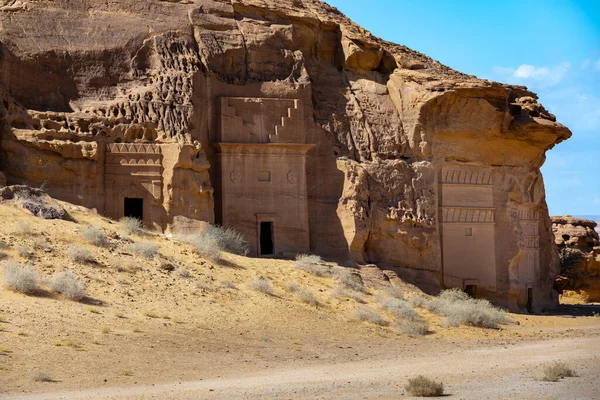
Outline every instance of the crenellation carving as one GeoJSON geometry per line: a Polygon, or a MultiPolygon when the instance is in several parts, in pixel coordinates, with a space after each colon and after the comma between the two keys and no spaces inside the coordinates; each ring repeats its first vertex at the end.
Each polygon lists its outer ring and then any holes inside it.
{"type": "Polygon", "coordinates": [[[458,168],[444,168],[442,174],[442,183],[445,184],[477,185],[493,185],[493,176],[491,171],[486,169],[464,168],[456,169],[458,168]]]}
{"type": "Polygon", "coordinates": [[[446,222],[451,223],[455,222],[466,223],[494,223],[494,208],[470,208],[448,207],[443,207],[443,218],[442,222],[446,222]]]}

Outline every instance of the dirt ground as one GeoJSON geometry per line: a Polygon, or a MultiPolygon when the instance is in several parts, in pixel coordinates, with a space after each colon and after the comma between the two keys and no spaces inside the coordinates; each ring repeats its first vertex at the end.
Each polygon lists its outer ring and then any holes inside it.
{"type": "MultiPolygon", "coordinates": [[[[128,241],[113,235],[119,228],[112,222],[75,207],[69,210],[77,222],[39,220],[17,207],[2,205],[0,209],[0,240],[9,245],[2,251],[7,259],[34,266],[44,280],[63,268],[75,272],[86,281],[89,293],[84,302],[74,302],[45,290],[32,297],[0,288],[0,399],[386,399],[409,398],[404,389],[407,379],[421,373],[444,382],[448,394],[457,399],[600,399],[600,305],[564,305],[554,316],[511,315],[518,322],[496,330],[471,327],[447,328],[440,317],[419,309],[430,324],[429,334],[418,338],[401,334],[392,326],[380,326],[356,320],[351,315],[358,302],[331,294],[336,284],[332,278],[314,276],[294,268],[291,261],[254,259],[226,254],[224,262],[212,263],[195,256],[190,247],[172,238],[157,235],[135,236],[127,240],[156,243],[161,255],[149,261],[128,251],[128,241]],[[567,362],[579,375],[553,383],[540,381],[543,366],[555,361],[567,362]],[[111,238],[111,247],[100,248],[87,244],[80,236],[87,225],[103,229],[111,238]],[[94,253],[94,263],[77,264],[67,258],[69,246],[82,246],[94,253]],[[292,282],[313,293],[319,302],[317,306],[302,303],[295,294],[285,289],[292,282]],[[259,275],[271,280],[274,290],[270,296],[252,289],[249,283],[259,275]],[[42,371],[52,375],[52,382],[36,382],[31,376],[42,371]],[[167,262],[180,268],[173,272],[160,268],[167,262]]],[[[382,287],[368,287],[363,302],[377,308],[377,298],[385,295],[382,287]]],[[[409,285],[401,285],[406,293],[417,290],[409,285]]]]}

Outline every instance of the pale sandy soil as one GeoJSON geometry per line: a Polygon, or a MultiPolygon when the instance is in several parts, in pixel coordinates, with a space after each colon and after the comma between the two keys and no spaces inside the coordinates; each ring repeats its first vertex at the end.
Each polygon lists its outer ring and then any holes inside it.
{"type": "MultiPolygon", "coordinates": [[[[83,242],[79,233],[87,224],[102,228],[108,233],[116,231],[115,223],[82,211],[70,211],[79,223],[37,220],[16,207],[0,206],[0,240],[10,244],[3,252],[11,259],[34,265],[42,277],[67,268],[87,280],[89,297],[85,303],[72,302],[50,292],[30,297],[0,288],[0,399],[235,399],[384,399],[407,398],[403,388],[409,377],[421,373],[443,381],[453,398],[585,399],[600,398],[600,317],[592,317],[592,306],[578,308],[583,317],[513,315],[520,324],[504,326],[501,330],[486,330],[472,327],[446,328],[440,318],[420,309],[430,324],[430,334],[415,339],[395,332],[393,324],[386,328],[352,319],[351,313],[357,302],[330,294],[336,283],[332,278],[318,278],[293,268],[290,261],[253,259],[227,255],[225,265],[213,264],[193,255],[190,246],[159,236],[131,237],[138,242],[151,241],[160,246],[161,257],[188,269],[189,277],[161,270],[159,259],[149,261],[132,254],[122,240],[112,239],[112,248],[96,248],[83,242]],[[554,383],[540,382],[542,367],[552,361],[567,361],[580,375],[554,383]],[[67,247],[74,243],[93,250],[96,264],[76,264],[65,258],[67,247]],[[321,304],[316,308],[302,303],[284,288],[291,281],[314,293],[321,304]],[[248,283],[258,275],[271,279],[275,292],[269,296],[251,289],[248,283]],[[37,370],[51,372],[55,382],[34,382],[30,375],[37,370]],[[40,237],[47,238],[50,254],[35,248],[40,237]],[[35,254],[29,261],[20,256],[18,246],[24,246],[35,254]],[[19,223],[25,219],[31,226],[30,233],[18,233],[19,223]],[[223,288],[222,281],[234,282],[236,289],[223,288]]],[[[380,287],[370,287],[364,301],[377,308],[376,297],[384,295],[380,287]]],[[[403,285],[406,293],[415,289],[403,285]]]]}

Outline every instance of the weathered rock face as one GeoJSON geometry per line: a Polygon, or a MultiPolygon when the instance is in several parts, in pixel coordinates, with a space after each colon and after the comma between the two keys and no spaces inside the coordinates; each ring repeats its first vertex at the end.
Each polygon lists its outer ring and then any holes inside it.
{"type": "Polygon", "coordinates": [[[159,230],[182,231],[206,222],[227,223],[245,232],[258,254],[309,250],[333,258],[378,264],[423,285],[467,288],[510,308],[539,308],[556,304],[551,290],[558,269],[540,169],[547,150],[570,136],[569,130],[557,123],[526,88],[495,83],[458,73],[413,50],[378,39],[324,3],[316,0],[192,0],[182,1],[0,0],[0,113],[2,132],[0,168],[10,183],[46,183],[52,196],[97,209],[108,216],[138,215],[159,230]],[[252,211],[230,213],[249,204],[252,211]],[[288,225],[291,214],[298,221],[288,225]]]}
{"type": "Polygon", "coordinates": [[[561,272],[556,282],[557,291],[572,291],[576,292],[589,301],[600,301],[600,244],[599,233],[594,229],[598,226],[596,222],[584,219],[568,216],[552,217],[553,225],[552,229],[555,236],[555,242],[558,247],[561,264],[561,272]]]}

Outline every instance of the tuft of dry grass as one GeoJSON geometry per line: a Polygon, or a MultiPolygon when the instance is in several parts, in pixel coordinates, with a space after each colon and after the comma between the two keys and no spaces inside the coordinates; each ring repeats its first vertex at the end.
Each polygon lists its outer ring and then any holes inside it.
{"type": "Polygon", "coordinates": [[[120,373],[121,376],[124,376],[129,377],[134,375],[133,372],[134,371],[128,370],[121,370],[120,373]]]}
{"type": "Polygon", "coordinates": [[[344,287],[348,289],[352,290],[356,292],[365,292],[365,287],[363,281],[360,274],[346,270],[342,270],[338,272],[336,277],[338,282],[344,287]]]}
{"type": "Polygon", "coordinates": [[[321,277],[329,276],[331,272],[327,266],[322,265],[323,261],[321,257],[316,255],[300,254],[296,256],[296,260],[293,264],[293,267],[304,271],[310,274],[321,277]]]}
{"type": "Polygon", "coordinates": [[[34,236],[36,233],[32,226],[28,221],[24,220],[20,220],[18,221],[17,221],[14,227],[13,233],[18,236],[25,237],[34,236]]]}
{"type": "Polygon", "coordinates": [[[113,330],[110,327],[105,325],[105,326],[100,327],[100,332],[103,334],[107,334],[111,332],[113,330]]]}
{"type": "Polygon", "coordinates": [[[34,253],[30,251],[30,249],[25,246],[21,245],[17,247],[17,252],[20,257],[26,259],[32,259],[34,255],[34,253]]]}
{"type": "Polygon", "coordinates": [[[90,313],[97,314],[101,314],[101,311],[96,308],[90,307],[87,308],[87,309],[90,313]]]}
{"type": "Polygon", "coordinates": [[[409,379],[408,383],[405,387],[405,389],[410,395],[418,397],[436,397],[444,395],[444,386],[442,382],[437,382],[433,380],[422,375],[417,376],[417,377],[409,379]]]}
{"type": "Polygon", "coordinates": [[[285,287],[286,291],[293,293],[299,292],[301,288],[300,285],[294,282],[288,282],[285,287]]]}
{"type": "Polygon", "coordinates": [[[118,225],[118,229],[121,234],[128,236],[133,234],[138,235],[143,234],[144,232],[143,222],[139,219],[130,217],[124,217],[119,221],[118,225]]]}
{"type": "Polygon", "coordinates": [[[385,293],[389,296],[396,299],[400,299],[400,300],[404,299],[404,294],[401,288],[397,286],[394,285],[390,285],[385,288],[385,293]]]}
{"type": "Polygon", "coordinates": [[[55,381],[54,377],[52,373],[48,371],[36,370],[31,373],[31,378],[36,382],[53,382],[55,381]]]}
{"type": "Polygon", "coordinates": [[[79,342],[73,339],[66,339],[62,340],[54,341],[54,345],[58,347],[67,347],[72,348],[76,350],[84,350],[83,345],[79,342]]]}
{"type": "Polygon", "coordinates": [[[129,250],[134,253],[139,255],[147,259],[152,259],[158,254],[159,250],[157,245],[151,243],[143,242],[138,243],[133,243],[129,246],[129,250]]]}
{"type": "Polygon", "coordinates": [[[273,292],[273,288],[271,282],[267,279],[263,277],[258,277],[251,281],[250,285],[253,289],[263,293],[266,294],[271,295],[273,292]]]}
{"type": "Polygon", "coordinates": [[[437,297],[430,299],[430,300],[416,296],[411,297],[410,302],[427,309],[432,312],[446,317],[446,325],[456,327],[462,325],[469,325],[484,328],[490,328],[497,329],[499,324],[506,324],[512,322],[509,316],[501,309],[492,305],[489,301],[481,299],[476,299],[472,298],[462,291],[458,289],[445,290],[437,297]]]}
{"type": "Polygon", "coordinates": [[[387,326],[389,323],[380,313],[368,306],[364,305],[363,306],[359,306],[355,308],[352,314],[354,317],[362,321],[366,321],[380,326],[387,326]]]}
{"type": "Polygon", "coordinates": [[[79,301],[85,298],[86,294],[86,285],[77,275],[69,271],[63,271],[53,275],[49,282],[49,286],[52,291],[59,293],[71,300],[79,301]]]}
{"type": "Polygon", "coordinates": [[[40,290],[39,283],[39,278],[36,270],[32,267],[22,265],[12,261],[6,261],[2,263],[4,286],[9,289],[20,293],[31,294],[38,292],[40,290]]]}
{"type": "Polygon", "coordinates": [[[221,285],[223,288],[232,289],[232,290],[237,289],[237,287],[234,283],[230,281],[224,280],[225,281],[221,281],[221,285]]]}
{"type": "Polygon", "coordinates": [[[143,315],[149,318],[159,318],[158,314],[156,312],[149,310],[143,312],[143,315]]]}
{"type": "Polygon", "coordinates": [[[578,375],[575,372],[570,366],[563,362],[556,362],[552,364],[545,366],[543,370],[544,374],[542,380],[549,382],[556,382],[560,379],[568,377],[574,377],[578,375]]]}
{"type": "Polygon", "coordinates": [[[307,290],[301,290],[297,292],[297,296],[299,300],[303,303],[314,306],[318,306],[319,304],[313,293],[307,290]]]}
{"type": "Polygon", "coordinates": [[[94,261],[94,258],[90,250],[84,247],[76,245],[71,245],[67,251],[68,258],[73,261],[79,263],[90,263],[94,261]]]}
{"type": "Polygon", "coordinates": [[[109,243],[108,239],[104,232],[100,229],[95,227],[88,227],[82,232],[82,236],[84,240],[93,245],[100,247],[108,247],[109,243]]]}

